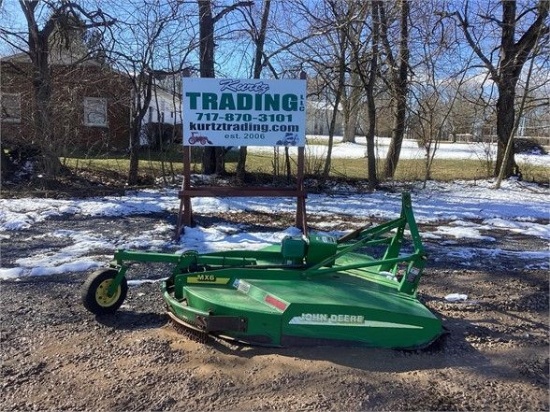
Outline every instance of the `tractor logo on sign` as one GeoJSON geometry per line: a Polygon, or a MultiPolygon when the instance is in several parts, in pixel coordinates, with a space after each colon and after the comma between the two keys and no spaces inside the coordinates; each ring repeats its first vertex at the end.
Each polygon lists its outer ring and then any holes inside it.
{"type": "Polygon", "coordinates": [[[191,132],[191,136],[188,140],[189,144],[192,145],[198,144],[202,145],[206,145],[207,144],[212,145],[213,143],[209,140],[207,136],[201,135],[200,135],[196,132],[191,132]]]}

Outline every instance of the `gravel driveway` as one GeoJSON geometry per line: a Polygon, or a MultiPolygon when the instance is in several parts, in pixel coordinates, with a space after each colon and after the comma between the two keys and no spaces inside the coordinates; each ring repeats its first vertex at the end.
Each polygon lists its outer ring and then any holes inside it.
{"type": "MultiPolygon", "coordinates": [[[[488,245],[478,242],[425,240],[430,260],[420,285],[420,298],[442,318],[449,334],[434,346],[422,351],[399,351],[365,348],[343,348],[325,347],[280,349],[248,347],[211,339],[207,343],[196,342],[167,321],[157,282],[133,282],[126,302],[114,316],[97,318],[86,311],[80,303],[80,288],[86,273],[74,273],[1,282],[1,324],[2,392],[0,410],[115,410],[119,411],[170,410],[442,410],[549,411],[549,357],[549,295],[548,270],[520,257],[524,251],[545,249],[548,245],[539,238],[495,232],[487,233],[497,241],[489,247],[505,250],[497,259],[491,259],[488,245]],[[468,294],[467,302],[453,303],[445,301],[444,296],[454,292],[468,294]],[[459,248],[471,251],[470,259],[452,251],[459,248]]],[[[61,249],[67,240],[47,237],[52,228],[87,227],[95,231],[139,232],[144,227],[174,219],[166,214],[109,219],[94,218],[49,220],[36,224],[30,229],[12,233],[2,246],[2,267],[14,266],[15,259],[49,249],[61,249]]],[[[129,280],[161,279],[167,272],[162,265],[142,265],[129,272],[129,280]]],[[[292,216],[267,217],[257,215],[254,227],[287,226],[292,216]]],[[[203,215],[204,224],[215,218],[203,215]]],[[[226,219],[243,219],[236,214],[226,219]]],[[[429,232],[430,227],[422,227],[421,232],[429,232]]]]}

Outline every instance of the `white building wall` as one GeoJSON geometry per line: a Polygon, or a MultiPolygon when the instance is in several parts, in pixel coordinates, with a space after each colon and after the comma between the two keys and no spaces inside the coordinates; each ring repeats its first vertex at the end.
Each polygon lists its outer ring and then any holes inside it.
{"type": "Polygon", "coordinates": [[[144,124],[151,123],[182,124],[181,101],[177,96],[174,96],[162,90],[157,89],[157,91],[153,96],[151,100],[147,114],[143,120],[144,124]]]}

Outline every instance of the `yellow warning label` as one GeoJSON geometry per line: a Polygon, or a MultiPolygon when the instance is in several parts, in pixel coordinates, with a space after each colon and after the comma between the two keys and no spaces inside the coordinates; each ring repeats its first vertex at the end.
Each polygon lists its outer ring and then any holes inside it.
{"type": "Polygon", "coordinates": [[[187,277],[187,283],[198,283],[221,284],[226,284],[229,282],[230,278],[223,277],[216,277],[215,275],[209,274],[199,274],[201,275],[187,277]]]}

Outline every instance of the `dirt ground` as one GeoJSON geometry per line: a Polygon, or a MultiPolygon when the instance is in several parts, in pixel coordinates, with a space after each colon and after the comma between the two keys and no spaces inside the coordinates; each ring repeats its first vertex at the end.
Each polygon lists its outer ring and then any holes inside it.
{"type": "MultiPolygon", "coordinates": [[[[222,411],[275,410],[351,411],[362,410],[434,410],[549,411],[549,271],[516,256],[523,251],[548,249],[545,241],[525,236],[491,232],[496,242],[490,245],[479,242],[424,240],[430,259],[419,289],[419,297],[432,311],[440,316],[449,333],[432,347],[416,352],[353,347],[263,348],[242,346],[210,338],[205,344],[192,339],[168,322],[157,283],[141,283],[131,286],[125,304],[114,316],[94,317],[80,303],[80,286],[87,274],[74,273],[1,282],[1,383],[0,410],[91,410],[95,411],[210,410],[222,411]],[[468,294],[466,302],[448,302],[443,298],[450,293],[468,294]],[[492,260],[486,252],[493,247],[511,251],[492,260]],[[459,253],[465,246],[472,254],[467,258],[459,253]]],[[[31,229],[12,233],[2,243],[2,267],[13,267],[16,258],[64,246],[61,240],[46,236],[53,227],[92,228],[96,231],[138,231],[145,226],[171,218],[164,215],[126,217],[112,220],[67,218],[36,223],[31,229]]],[[[129,279],[161,278],[165,269],[143,264],[130,272],[129,279]]],[[[255,228],[268,225],[286,227],[291,216],[258,216],[255,228]]],[[[207,224],[214,218],[205,216],[202,223],[207,224]]],[[[421,232],[429,232],[431,227],[421,227],[421,232]]],[[[234,215],[227,219],[245,219],[234,215]]]]}

